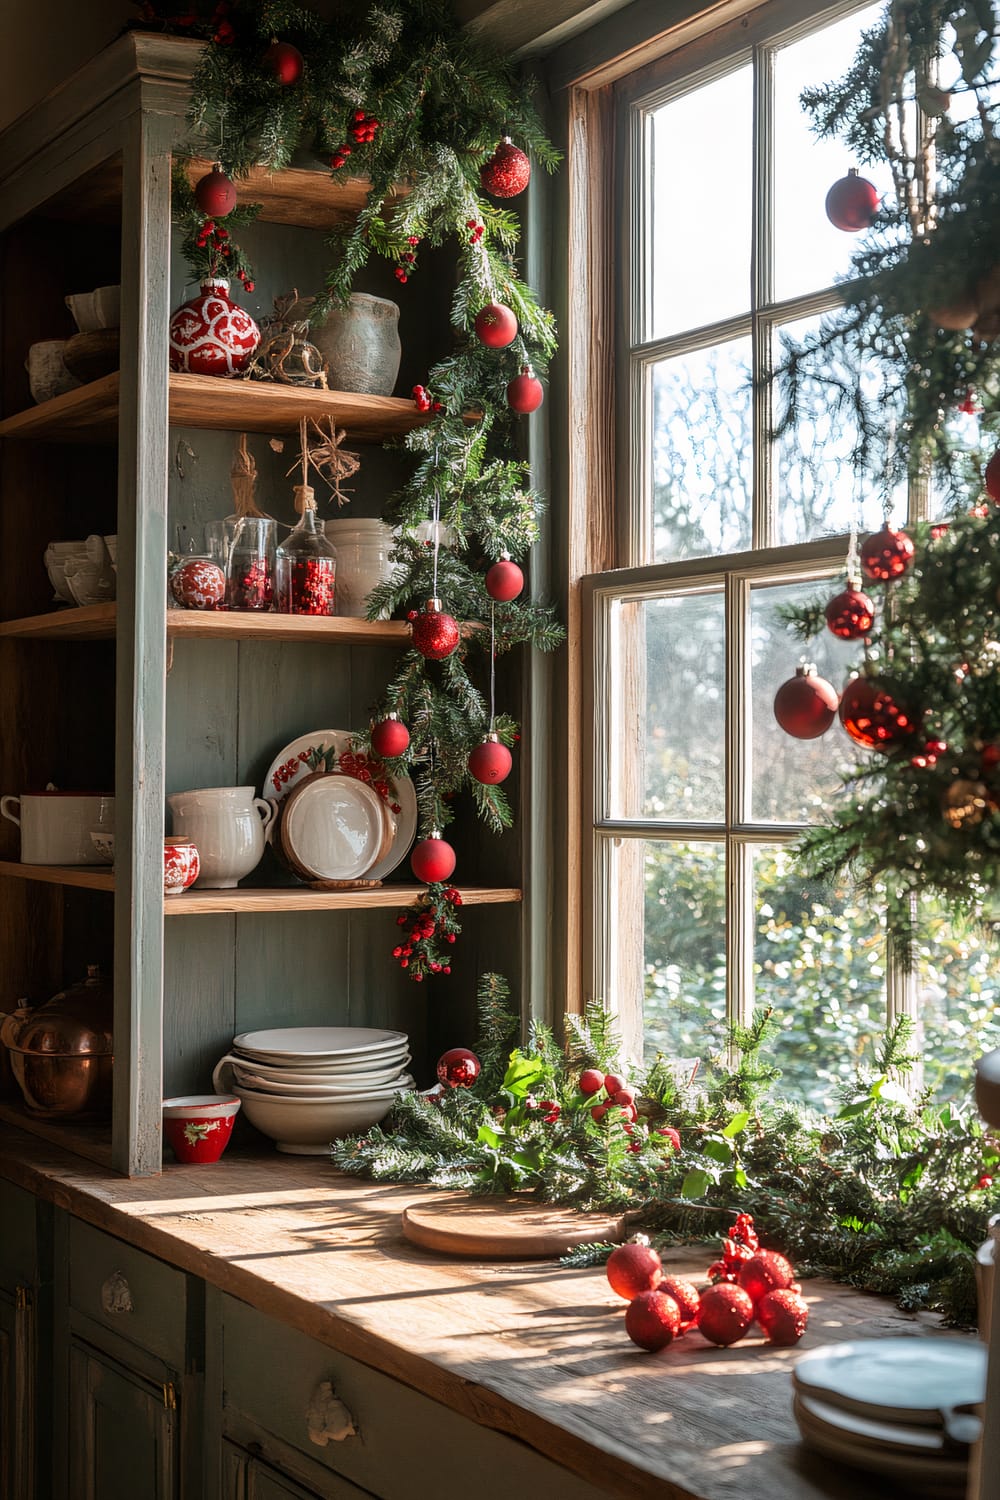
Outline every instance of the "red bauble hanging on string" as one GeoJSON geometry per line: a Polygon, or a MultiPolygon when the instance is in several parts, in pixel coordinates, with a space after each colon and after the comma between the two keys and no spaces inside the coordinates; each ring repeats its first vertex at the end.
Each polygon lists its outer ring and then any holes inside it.
{"type": "Polygon", "coordinates": [[[831,684],[818,676],[814,666],[802,665],[797,668],[795,676],[781,685],[774,698],[773,710],[776,721],[787,734],[798,739],[812,739],[820,736],[829,729],[836,715],[839,696],[831,684]]]}
{"type": "Polygon", "coordinates": [[[379,757],[393,758],[403,754],[410,745],[410,735],[407,727],[395,713],[391,713],[373,726],[370,737],[372,748],[379,757]]]}
{"type": "Polygon", "coordinates": [[[520,594],[524,586],[524,576],[520,567],[508,558],[504,558],[491,565],[485,576],[485,586],[487,594],[496,602],[509,602],[520,594]]]}
{"type": "Polygon", "coordinates": [[[825,615],[828,628],[838,638],[844,640],[858,640],[868,635],[873,627],[875,615],[875,607],[871,598],[860,590],[857,582],[849,582],[847,589],[832,598],[826,606],[825,615]]]}
{"type": "Polygon", "coordinates": [[[530,180],[531,166],[528,156],[514,144],[508,135],[504,135],[490,158],[480,170],[482,188],[493,197],[508,198],[516,196],[525,190],[530,180]]]}
{"type": "Polygon", "coordinates": [[[459,644],[460,632],[458,624],[452,616],[444,612],[441,599],[432,598],[427,600],[424,610],[418,613],[411,623],[412,639],[415,647],[426,659],[441,660],[452,654],[459,644]]]}
{"type": "Polygon", "coordinates": [[[500,349],[508,347],[516,338],[518,331],[518,325],[516,317],[509,307],[499,303],[489,303],[478,312],[474,321],[474,330],[479,341],[487,348],[500,349]]]}
{"type": "Polygon", "coordinates": [[[839,712],[841,722],[848,735],[860,746],[889,753],[907,743],[920,727],[907,709],[896,702],[888,688],[875,679],[859,675],[849,681],[842,695],[839,712]]]}
{"type": "Polygon", "coordinates": [[[855,233],[868,228],[874,220],[879,204],[878,191],[870,181],[860,177],[856,169],[851,168],[846,176],[833,184],[826,196],[825,209],[827,216],[833,225],[842,231],[855,233]]]}
{"type": "Polygon", "coordinates": [[[469,1087],[477,1080],[481,1071],[481,1065],[477,1056],[470,1049],[459,1047],[447,1050],[438,1060],[436,1070],[439,1082],[450,1088],[469,1087]]]}
{"type": "Polygon", "coordinates": [[[495,785],[505,780],[512,768],[512,755],[508,748],[501,743],[496,733],[489,733],[471,752],[468,759],[468,770],[474,779],[483,785],[495,785]]]}
{"type": "Polygon", "coordinates": [[[986,466],[984,477],[984,484],[988,495],[995,501],[1000,502],[1000,449],[990,459],[986,466]]]}
{"type": "Polygon", "coordinates": [[[233,182],[220,168],[216,167],[197,182],[194,189],[195,202],[200,210],[208,217],[214,219],[224,218],[230,214],[236,206],[238,199],[237,190],[233,182]]]}
{"type": "Polygon", "coordinates": [[[274,77],[278,83],[285,87],[298,83],[302,77],[304,66],[304,59],[299,49],[289,43],[273,40],[263,55],[262,64],[274,77]]]}
{"type": "Polygon", "coordinates": [[[412,872],[418,881],[429,884],[448,880],[454,871],[456,864],[456,856],[452,846],[444,840],[439,831],[435,830],[427,838],[417,843],[412,850],[410,860],[412,872]]]}
{"type": "Polygon", "coordinates": [[[884,526],[881,530],[869,536],[862,545],[860,552],[860,566],[866,577],[875,581],[887,582],[900,578],[912,564],[915,551],[914,543],[906,533],[884,526]]]}
{"type": "Polygon", "coordinates": [[[534,374],[531,365],[522,365],[519,374],[507,385],[507,396],[508,404],[512,410],[520,414],[530,414],[540,407],[544,398],[544,390],[542,384],[534,374]]]}

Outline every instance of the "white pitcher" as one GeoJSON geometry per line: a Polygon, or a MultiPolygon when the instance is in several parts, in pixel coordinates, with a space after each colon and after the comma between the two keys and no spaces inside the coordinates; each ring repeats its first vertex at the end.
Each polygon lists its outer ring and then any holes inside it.
{"type": "Polygon", "coordinates": [[[175,835],[191,839],[197,846],[200,858],[200,874],[194,885],[202,888],[231,889],[256,867],[263,856],[266,832],[274,816],[274,805],[254,796],[254,787],[221,787],[178,792],[167,797],[172,814],[175,835]]]}

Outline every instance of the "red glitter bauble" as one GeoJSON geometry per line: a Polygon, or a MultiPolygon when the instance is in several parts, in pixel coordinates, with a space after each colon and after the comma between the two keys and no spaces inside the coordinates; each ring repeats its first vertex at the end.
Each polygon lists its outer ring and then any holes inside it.
{"type": "Polygon", "coordinates": [[[741,1288],[731,1283],[722,1282],[708,1288],[701,1293],[698,1323],[698,1328],[707,1340],[721,1346],[729,1346],[742,1338],[752,1324],[754,1317],[754,1305],[748,1294],[741,1288]]]}
{"type": "Polygon", "coordinates": [[[468,769],[471,776],[478,782],[485,785],[493,785],[504,781],[510,773],[512,766],[512,758],[510,750],[494,737],[487,736],[482,742],[473,748],[468,759],[468,769]]]}
{"type": "Polygon", "coordinates": [[[224,570],[211,559],[191,558],[174,569],[170,576],[170,587],[175,599],[186,608],[205,610],[214,609],[224,600],[226,589],[226,580],[224,570]]]}
{"type": "Polygon", "coordinates": [[[827,216],[836,228],[846,232],[858,232],[869,227],[876,215],[879,203],[878,191],[870,181],[860,177],[856,169],[851,168],[847,176],[834,183],[826,196],[825,209],[827,216]]]}
{"type": "Polygon", "coordinates": [[[524,365],[517,376],[508,383],[507,390],[508,404],[512,410],[520,414],[530,414],[539,408],[544,398],[544,390],[540,381],[534,376],[531,365],[524,365]]]}
{"type": "Polygon", "coordinates": [[[201,178],[194,188],[194,195],[197,206],[206,216],[213,219],[224,218],[235,208],[238,200],[237,190],[231,179],[219,169],[215,169],[201,178]]]}
{"type": "Polygon", "coordinates": [[[262,63],[282,86],[289,86],[299,82],[303,74],[304,60],[300,50],[287,42],[273,41],[263,55],[262,63]]]}
{"type": "Polygon", "coordinates": [[[438,834],[433,834],[415,845],[410,856],[411,869],[418,880],[426,884],[431,884],[449,879],[456,867],[456,856],[452,846],[438,834]]]}
{"type": "Polygon", "coordinates": [[[484,346],[493,349],[500,349],[508,347],[518,334],[518,325],[516,317],[509,307],[498,303],[489,303],[478,312],[474,321],[474,329],[477,337],[484,346]]]}
{"type": "Polygon", "coordinates": [[[509,602],[520,594],[524,585],[524,576],[520,566],[508,559],[502,559],[491,565],[485,576],[485,587],[488,595],[497,602],[509,602]]]}
{"type": "Polygon", "coordinates": [[[758,1322],[768,1341],[778,1346],[791,1346],[798,1342],[806,1330],[809,1313],[808,1306],[800,1294],[788,1289],[778,1289],[765,1295],[758,1304],[756,1312],[758,1322]]]}
{"type": "Polygon", "coordinates": [[[870,597],[856,588],[849,585],[847,589],[832,598],[826,606],[825,615],[827,626],[834,635],[843,640],[858,640],[869,634],[874,623],[875,607],[870,597]]]}
{"type": "Polygon", "coordinates": [[[493,197],[508,198],[519,195],[527,187],[531,173],[531,165],[528,156],[505,135],[498,144],[494,153],[481,169],[480,176],[483,189],[493,197]]]}
{"type": "Polygon", "coordinates": [[[606,1261],[606,1275],[612,1290],[619,1296],[630,1301],[643,1292],[651,1291],[658,1286],[663,1277],[661,1257],[649,1244],[630,1242],[616,1248],[606,1261]]]}
{"type": "Polygon", "coordinates": [[[774,698],[773,709],[775,720],[785,732],[798,739],[811,739],[822,735],[832,724],[837,712],[838,694],[831,684],[816,675],[815,667],[800,666],[793,677],[780,686],[774,698]]]}
{"type": "Polygon", "coordinates": [[[755,1305],[769,1292],[789,1288],[795,1279],[794,1270],[786,1258],[775,1252],[767,1250],[758,1250],[740,1266],[738,1283],[748,1294],[755,1305]]]}
{"type": "Polygon", "coordinates": [[[700,1294],[693,1283],[680,1277],[664,1276],[657,1289],[671,1296],[679,1308],[682,1333],[697,1323],[700,1311],[700,1294]]]}
{"type": "Polygon", "coordinates": [[[467,1048],[457,1047],[447,1050],[438,1060],[436,1069],[438,1080],[448,1087],[469,1087],[475,1082],[481,1072],[481,1065],[477,1056],[467,1048]]]}
{"type": "Polygon", "coordinates": [[[625,1315],[625,1328],[630,1339],[641,1348],[651,1351],[655,1351],[665,1347],[679,1334],[681,1327],[680,1311],[674,1298],[659,1289],[643,1291],[631,1301],[625,1315]]]}
{"type": "Polygon", "coordinates": [[[374,725],[371,732],[371,744],[373,749],[379,756],[392,758],[404,754],[410,743],[410,735],[407,727],[396,715],[390,715],[374,725]]]}
{"type": "Polygon", "coordinates": [[[913,541],[905,532],[893,530],[887,526],[880,531],[869,536],[862,545],[860,553],[861,568],[867,577],[875,581],[886,582],[902,577],[912,563],[915,550],[913,541]]]}
{"type": "Polygon", "coordinates": [[[984,474],[984,486],[991,499],[1000,502],[1000,449],[991,458],[987,464],[984,474]]]}
{"type": "Polygon", "coordinates": [[[864,676],[858,676],[850,680],[844,690],[840,705],[839,716],[844,729],[855,742],[864,747],[889,752],[903,744],[914,734],[919,726],[906,710],[895,701],[887,688],[875,680],[864,676]]]}
{"type": "Polygon", "coordinates": [[[411,622],[413,646],[427,659],[440,660],[452,654],[458,645],[460,637],[459,625],[452,616],[442,611],[440,601],[432,598],[411,622]]]}

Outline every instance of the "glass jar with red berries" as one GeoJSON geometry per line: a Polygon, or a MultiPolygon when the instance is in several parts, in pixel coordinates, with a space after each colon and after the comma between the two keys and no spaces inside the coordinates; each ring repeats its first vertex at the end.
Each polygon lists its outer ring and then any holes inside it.
{"type": "Polygon", "coordinates": [[[301,519],[285,541],[277,548],[277,609],[282,613],[332,616],[335,612],[336,550],[317,527],[315,497],[312,487],[303,485],[296,488],[296,507],[301,511],[301,519]]]}
{"type": "Polygon", "coordinates": [[[256,516],[239,516],[234,526],[226,560],[227,577],[226,602],[229,610],[246,611],[270,611],[274,608],[275,588],[275,524],[272,519],[256,516]]]}

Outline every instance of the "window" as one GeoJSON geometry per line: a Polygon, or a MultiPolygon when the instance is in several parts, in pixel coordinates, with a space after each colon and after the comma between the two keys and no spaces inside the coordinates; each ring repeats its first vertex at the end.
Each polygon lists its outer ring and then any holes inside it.
{"type": "MultiPolygon", "coordinates": [[[[851,165],[838,143],[816,143],[798,100],[804,85],[845,72],[880,6],[839,5],[801,19],[807,7],[772,4],[622,81],[615,87],[622,154],[618,390],[619,476],[615,500],[617,569],[588,576],[584,589],[586,676],[593,700],[594,741],[584,777],[592,809],[589,886],[594,905],[591,989],[612,998],[631,1052],[694,1058],[720,1039],[726,1019],[746,1020],[758,1005],[774,1005],[782,1025],[776,1055],[786,1091],[824,1108],[889,1016],[907,1012],[923,1022],[943,1060],[928,1081],[944,1085],[957,1079],[971,1013],[981,1046],[993,1026],[990,972],[972,934],[954,934],[909,977],[891,963],[891,935],[846,884],[824,887],[795,870],[788,849],[833,793],[854,749],[838,729],[811,743],[787,739],[772,719],[773,694],[802,656],[781,621],[780,606],[815,596],[843,566],[849,531],[916,518],[923,496],[880,495],[854,477],[851,432],[831,422],[820,393],[787,434],[776,440],[773,377],[784,336],[799,337],[838,301],[831,283],[848,268],[854,241],[827,223],[825,191],[851,165]],[[977,1007],[952,1005],[971,988],[977,1007]]],[[[825,634],[808,651],[822,675],[840,685],[860,651],[825,634]]],[[[891,187],[876,169],[864,169],[882,192],[891,187]]]]}

